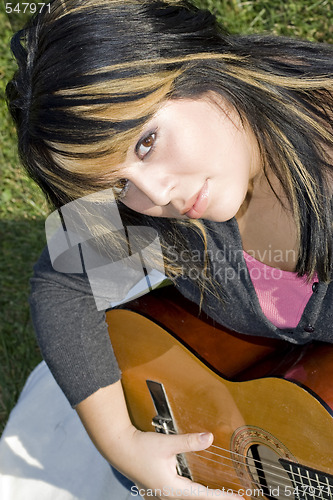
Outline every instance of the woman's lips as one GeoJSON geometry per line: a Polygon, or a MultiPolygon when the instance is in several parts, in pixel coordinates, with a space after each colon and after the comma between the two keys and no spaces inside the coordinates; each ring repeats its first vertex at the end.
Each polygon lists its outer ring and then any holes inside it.
{"type": "Polygon", "coordinates": [[[187,217],[195,219],[201,218],[205,211],[207,207],[208,203],[209,190],[208,185],[208,181],[206,181],[198,194],[196,199],[193,205],[185,214],[187,217]]]}

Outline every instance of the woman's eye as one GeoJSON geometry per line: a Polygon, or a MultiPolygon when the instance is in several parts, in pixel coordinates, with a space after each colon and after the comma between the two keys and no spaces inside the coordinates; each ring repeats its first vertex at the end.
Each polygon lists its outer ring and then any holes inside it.
{"type": "Polygon", "coordinates": [[[126,196],[127,190],[128,192],[129,183],[128,179],[119,179],[121,180],[117,181],[113,187],[114,192],[116,197],[116,199],[122,199],[126,196]]]}
{"type": "Polygon", "coordinates": [[[137,155],[140,159],[144,159],[152,150],[156,139],[156,133],[151,133],[145,137],[138,142],[135,149],[137,155]]]}

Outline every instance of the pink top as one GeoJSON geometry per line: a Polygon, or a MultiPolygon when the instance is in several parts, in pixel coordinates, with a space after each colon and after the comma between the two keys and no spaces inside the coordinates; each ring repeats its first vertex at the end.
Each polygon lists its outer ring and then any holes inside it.
{"type": "Polygon", "coordinates": [[[318,279],[317,275],[308,283],[305,277],[297,277],[297,273],[284,271],[273,267],[268,266],[255,259],[244,251],[243,253],[251,279],[259,300],[260,305],[264,314],[273,324],[279,328],[295,328],[298,324],[308,301],[313,293],[312,286],[318,279]]]}

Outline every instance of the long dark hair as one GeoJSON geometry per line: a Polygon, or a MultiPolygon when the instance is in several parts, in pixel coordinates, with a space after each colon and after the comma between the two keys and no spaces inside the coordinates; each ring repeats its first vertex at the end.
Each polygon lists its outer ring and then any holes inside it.
{"type": "Polygon", "coordinates": [[[53,0],[48,9],[35,16],[27,26],[13,37],[11,46],[18,63],[18,71],[7,87],[9,108],[17,126],[19,152],[24,166],[44,191],[49,201],[56,207],[93,192],[115,186],[121,177],[118,167],[131,143],[146,122],[166,99],[197,98],[207,92],[216,92],[233,105],[244,122],[250,125],[257,138],[265,174],[271,169],[280,181],[294,215],[299,237],[299,256],[296,269],[299,274],[311,276],[317,270],[320,280],[331,280],[332,258],[332,160],[329,156],[333,143],[333,49],[328,45],[272,36],[230,36],[218,25],[214,16],[183,1],[97,0],[53,0]]]}

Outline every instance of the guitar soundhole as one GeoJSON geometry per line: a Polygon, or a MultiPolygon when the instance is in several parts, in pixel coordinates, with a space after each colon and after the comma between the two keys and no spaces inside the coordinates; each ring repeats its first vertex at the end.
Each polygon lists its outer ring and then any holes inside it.
{"type": "Polygon", "coordinates": [[[274,499],[283,500],[288,497],[293,500],[294,496],[293,491],[293,485],[287,473],[280,464],[279,460],[281,457],[269,447],[261,444],[254,444],[249,447],[247,452],[246,461],[248,472],[252,481],[255,485],[255,489],[253,492],[252,497],[259,497],[263,495],[267,498],[274,500],[274,499]]]}
{"type": "Polygon", "coordinates": [[[265,497],[271,500],[296,500],[295,489],[292,482],[292,478],[288,475],[288,471],[281,462],[281,459],[290,461],[294,463],[295,459],[285,445],[273,435],[263,429],[253,426],[244,426],[237,429],[233,435],[231,441],[231,446],[233,462],[238,476],[241,482],[248,491],[247,496],[256,499],[265,497]]]}

